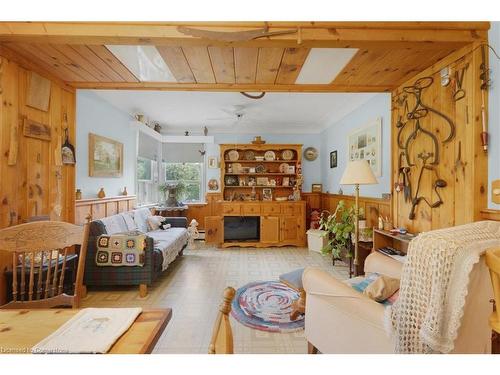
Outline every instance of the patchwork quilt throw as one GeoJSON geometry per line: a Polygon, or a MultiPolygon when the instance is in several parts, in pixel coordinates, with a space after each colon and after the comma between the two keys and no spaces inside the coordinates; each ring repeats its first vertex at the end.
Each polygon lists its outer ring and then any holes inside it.
{"type": "Polygon", "coordinates": [[[95,262],[97,266],[143,266],[145,261],[146,235],[139,232],[134,232],[130,233],[125,233],[110,235],[102,235],[97,238],[97,249],[95,262]]]}

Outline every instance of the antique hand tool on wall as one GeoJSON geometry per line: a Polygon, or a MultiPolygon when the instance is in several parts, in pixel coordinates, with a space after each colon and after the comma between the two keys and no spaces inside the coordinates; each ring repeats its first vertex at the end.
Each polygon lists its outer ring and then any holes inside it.
{"type": "Polygon", "coordinates": [[[415,219],[415,212],[416,208],[421,201],[423,201],[431,208],[435,208],[439,206],[444,203],[438,190],[439,188],[443,188],[447,186],[446,180],[441,179],[437,176],[437,172],[433,166],[427,165],[427,161],[433,154],[424,151],[418,155],[418,158],[422,160],[422,164],[417,182],[417,186],[415,194],[412,200],[412,206],[410,211],[409,218],[411,220],[415,219]],[[437,177],[433,184],[433,188],[435,192],[439,199],[433,203],[429,202],[427,198],[423,196],[419,196],[419,192],[423,173],[426,169],[435,173],[437,177]]]}
{"type": "Polygon", "coordinates": [[[489,89],[490,83],[489,74],[489,70],[486,65],[486,48],[483,44],[481,47],[482,57],[482,61],[480,65],[480,69],[481,89],[481,114],[482,124],[481,141],[483,148],[484,152],[488,152],[488,137],[486,117],[485,100],[485,91],[489,89]]]}
{"type": "Polygon", "coordinates": [[[454,86],[452,97],[455,102],[465,98],[466,94],[464,89],[462,88],[463,86],[463,82],[466,70],[468,69],[469,64],[467,64],[461,69],[457,69],[459,70],[455,71],[454,86]]]}

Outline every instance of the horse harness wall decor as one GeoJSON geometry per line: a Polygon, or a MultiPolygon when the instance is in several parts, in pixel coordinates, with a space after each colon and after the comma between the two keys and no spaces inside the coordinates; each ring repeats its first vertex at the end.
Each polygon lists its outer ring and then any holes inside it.
{"type": "MultiPolygon", "coordinates": [[[[438,190],[447,187],[447,182],[439,177],[436,168],[440,161],[439,138],[423,124],[422,120],[431,113],[442,119],[446,130],[446,138],[440,143],[444,144],[453,140],[456,133],[456,127],[453,121],[445,114],[425,104],[422,99],[424,90],[430,87],[435,80],[431,76],[418,79],[412,86],[404,87],[400,98],[396,102],[403,110],[403,115],[399,116],[396,126],[398,130],[397,137],[397,144],[401,150],[399,154],[397,178],[394,189],[398,192],[403,191],[405,202],[411,202],[411,208],[409,216],[410,221],[414,219],[417,206],[423,201],[431,208],[438,207],[444,203],[438,190]],[[422,178],[424,171],[428,171],[434,175],[433,189],[438,199],[432,203],[427,197],[420,195],[422,178]],[[420,136],[428,136],[432,143],[431,151],[421,150],[413,160],[410,152],[411,146],[420,136]],[[414,192],[412,192],[410,177],[412,169],[419,166],[418,177],[414,192]],[[403,134],[404,129],[413,124],[411,131],[404,139],[403,134]],[[416,102],[411,109],[408,101],[411,96],[416,102]],[[406,164],[403,166],[403,156],[406,164]]],[[[464,76],[467,66],[455,73],[455,85],[452,98],[457,101],[465,97],[465,92],[462,88],[464,76]]]]}

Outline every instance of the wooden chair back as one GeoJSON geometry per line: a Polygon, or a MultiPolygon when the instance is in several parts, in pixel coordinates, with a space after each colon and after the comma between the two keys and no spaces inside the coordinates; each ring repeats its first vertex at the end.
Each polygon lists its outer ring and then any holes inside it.
{"type": "Polygon", "coordinates": [[[14,309],[49,308],[63,306],[79,307],[83,284],[83,278],[89,231],[90,217],[83,227],[64,222],[52,221],[36,221],[6,228],[0,230],[0,251],[12,252],[12,301],[0,307],[14,309]],[[65,274],[67,269],[67,258],[72,255],[72,248],[76,245],[80,245],[76,275],[76,279],[73,296],[63,292],[65,274]]]}
{"type": "Polygon", "coordinates": [[[496,312],[492,313],[492,318],[490,318],[490,323],[492,327],[496,332],[500,333],[500,247],[495,249],[491,249],[486,252],[486,264],[489,268],[493,289],[496,308],[496,312]]]}
{"type": "Polygon", "coordinates": [[[224,289],[223,300],[219,308],[219,311],[215,322],[211,341],[209,347],[208,354],[233,354],[233,338],[232,331],[229,319],[229,314],[231,310],[231,304],[236,292],[234,288],[228,287],[224,289]]]}

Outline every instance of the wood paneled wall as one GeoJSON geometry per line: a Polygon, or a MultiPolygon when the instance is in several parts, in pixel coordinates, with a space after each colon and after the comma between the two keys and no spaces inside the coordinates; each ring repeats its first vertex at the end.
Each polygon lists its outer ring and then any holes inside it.
{"type": "MultiPolygon", "coordinates": [[[[64,127],[68,128],[71,142],[75,145],[75,92],[62,86],[59,81],[52,79],[49,106],[49,110],[45,112],[26,105],[27,89],[30,72],[11,57],[7,58],[0,55],[0,228],[22,223],[32,216],[49,215],[51,219],[74,222],[75,188],[75,169],[73,165],[56,166],[54,158],[60,150],[64,127]],[[23,126],[24,117],[48,125],[51,130],[51,142],[23,136],[23,126]]],[[[0,305],[4,302],[5,294],[4,268],[11,263],[11,257],[0,252],[0,305]]]]}
{"type": "MultiPolygon", "coordinates": [[[[413,232],[417,232],[463,224],[481,219],[481,210],[487,207],[487,155],[483,150],[480,138],[482,129],[480,77],[481,49],[478,43],[459,50],[428,69],[420,73],[393,92],[392,113],[392,129],[393,213],[396,225],[405,227],[413,232]],[[430,75],[434,80],[433,84],[422,92],[422,100],[425,104],[443,113],[453,121],[456,127],[456,134],[450,142],[442,143],[450,132],[444,120],[434,113],[430,113],[420,120],[421,126],[433,133],[439,140],[438,144],[440,157],[439,164],[435,166],[435,172],[425,171],[422,176],[419,196],[424,196],[432,203],[437,201],[438,197],[433,187],[434,182],[438,178],[445,180],[447,184],[446,188],[438,189],[444,203],[438,207],[431,208],[423,202],[417,206],[415,220],[409,220],[411,202],[405,201],[402,192],[398,193],[394,191],[394,183],[398,177],[398,162],[400,150],[397,141],[398,129],[396,124],[400,116],[404,116],[404,106],[396,101],[402,96],[403,87],[413,85],[417,79],[430,75]],[[440,84],[440,70],[445,67],[450,67],[452,78],[458,69],[466,68],[463,79],[464,99],[453,101],[454,80],[446,88],[440,84]],[[459,165],[457,161],[464,163],[459,165]]],[[[409,150],[410,158],[418,164],[411,168],[410,180],[414,196],[417,185],[418,175],[423,161],[416,157],[420,152],[435,152],[430,137],[421,133],[413,141],[409,150]]],[[[415,121],[410,121],[402,132],[402,139],[406,140],[415,127],[415,121]]],[[[415,99],[411,94],[407,96],[410,111],[415,104],[415,99]]],[[[487,92],[485,98],[487,104],[487,92]]]]}

